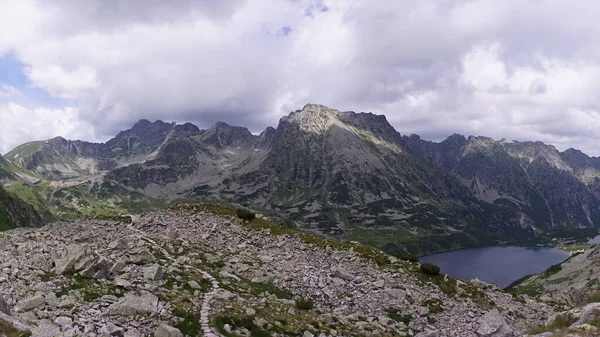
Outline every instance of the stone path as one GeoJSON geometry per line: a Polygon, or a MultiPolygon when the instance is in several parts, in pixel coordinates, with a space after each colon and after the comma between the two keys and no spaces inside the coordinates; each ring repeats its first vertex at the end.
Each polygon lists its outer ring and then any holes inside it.
{"type": "Polygon", "coordinates": [[[206,272],[201,271],[203,276],[211,281],[212,285],[212,289],[209,293],[205,294],[204,299],[202,304],[201,315],[201,324],[204,336],[211,337],[221,336],[219,333],[215,334],[209,324],[209,317],[211,306],[211,301],[215,293],[219,288],[219,283],[213,276],[206,272]]]}
{"type": "MultiPolygon", "coordinates": [[[[204,337],[223,337],[216,330],[210,327],[210,319],[211,301],[217,291],[220,288],[219,283],[212,275],[207,272],[192,266],[189,267],[201,273],[203,277],[211,281],[212,289],[209,293],[204,294],[204,297],[200,313],[201,317],[200,321],[204,337]]],[[[139,233],[145,240],[161,251],[168,260],[175,261],[175,259],[161,246],[151,239],[142,231],[134,227],[135,220],[130,225],[129,223],[128,228],[135,232],[139,233]]]]}

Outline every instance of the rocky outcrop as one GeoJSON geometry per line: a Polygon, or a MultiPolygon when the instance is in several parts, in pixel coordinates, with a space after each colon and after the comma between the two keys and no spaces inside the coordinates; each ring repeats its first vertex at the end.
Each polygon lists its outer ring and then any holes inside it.
{"type": "Polygon", "coordinates": [[[540,324],[553,314],[552,308],[525,298],[517,298],[481,281],[475,282],[444,277],[431,277],[420,273],[416,265],[397,260],[374,249],[352,242],[330,242],[316,236],[301,234],[266,222],[246,223],[233,218],[209,213],[193,206],[182,206],[177,209],[135,217],[132,224],[98,220],[58,223],[38,229],[19,229],[0,233],[0,291],[14,320],[31,323],[32,335],[139,336],[150,335],[179,336],[183,333],[217,337],[221,332],[238,336],[254,334],[280,336],[454,336],[459,337],[516,336],[525,332],[527,326],[540,324]],[[57,261],[58,270],[44,271],[31,262],[40,259],[57,261]],[[174,227],[179,234],[170,236],[174,227]]]}

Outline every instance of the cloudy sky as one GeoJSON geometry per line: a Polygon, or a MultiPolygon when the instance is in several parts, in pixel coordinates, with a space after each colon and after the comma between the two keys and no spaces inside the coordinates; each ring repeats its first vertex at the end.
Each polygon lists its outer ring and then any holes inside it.
{"type": "Polygon", "coordinates": [[[600,27],[597,23],[600,1],[554,0],[401,0],[206,0],[101,0],[69,1],[0,0],[0,154],[25,141],[59,136],[102,142],[141,118],[194,123],[204,129],[219,120],[258,132],[268,125],[276,126],[279,118],[311,101],[342,110],[367,111],[384,115],[403,134],[417,133],[426,139],[440,140],[453,133],[484,135],[499,139],[540,140],[564,149],[572,147],[600,156],[600,27]]]}

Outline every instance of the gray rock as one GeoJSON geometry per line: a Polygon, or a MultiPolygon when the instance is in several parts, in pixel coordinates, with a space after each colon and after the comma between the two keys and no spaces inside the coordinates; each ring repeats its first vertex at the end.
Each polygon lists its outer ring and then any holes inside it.
{"type": "Polygon", "coordinates": [[[584,305],[585,300],[585,296],[582,292],[581,290],[575,288],[571,288],[568,293],[568,298],[567,302],[573,307],[579,307],[583,305],[584,305]]]}
{"type": "Polygon", "coordinates": [[[161,325],[156,331],[154,335],[154,337],[182,337],[184,336],[182,332],[175,328],[167,325],[161,325]]]}
{"type": "Polygon", "coordinates": [[[28,311],[33,309],[38,308],[46,304],[46,300],[44,296],[40,294],[38,294],[31,297],[27,298],[26,298],[18,302],[15,309],[17,312],[21,312],[28,311]]]}
{"type": "Polygon", "coordinates": [[[59,328],[53,325],[49,324],[43,324],[36,327],[31,330],[31,337],[56,337],[60,336],[61,332],[59,328]]]}
{"type": "Polygon", "coordinates": [[[62,258],[55,260],[55,274],[62,274],[66,271],[75,268],[75,264],[81,259],[85,256],[85,251],[82,246],[76,245],[70,245],[67,249],[66,254],[62,258]]]}
{"type": "Polygon", "coordinates": [[[600,303],[591,303],[582,308],[581,312],[576,322],[571,326],[574,327],[580,325],[592,323],[600,318],[600,303]]]}
{"type": "Polygon", "coordinates": [[[99,259],[90,265],[87,269],[82,272],[82,274],[88,276],[98,279],[107,279],[110,274],[110,267],[107,260],[103,258],[99,258],[99,259]]]}
{"type": "Polygon", "coordinates": [[[140,331],[138,329],[134,328],[129,328],[125,333],[123,337],[141,337],[142,335],[140,331]]]}
{"type": "Polygon", "coordinates": [[[75,300],[71,297],[67,297],[60,302],[59,307],[62,309],[69,309],[74,307],[75,305],[75,300]]]}
{"type": "Polygon", "coordinates": [[[158,297],[151,293],[147,292],[141,292],[140,295],[129,293],[118,302],[114,304],[109,308],[108,313],[110,315],[132,316],[137,314],[144,315],[153,315],[157,313],[158,307],[158,297]]]}
{"type": "Polygon", "coordinates": [[[334,277],[342,279],[346,281],[352,281],[355,277],[347,271],[343,269],[338,267],[335,271],[333,275],[334,277]]]}
{"type": "Polygon", "coordinates": [[[186,283],[193,289],[201,289],[201,287],[196,281],[192,280],[191,280],[186,283]]]}
{"type": "Polygon", "coordinates": [[[513,331],[511,327],[506,324],[504,317],[500,314],[498,310],[494,309],[486,314],[478,320],[479,326],[476,332],[478,336],[483,337],[513,337],[513,331]]]}
{"type": "Polygon", "coordinates": [[[143,249],[138,249],[133,252],[134,255],[132,256],[130,262],[139,265],[143,265],[155,262],[155,258],[150,251],[146,248],[141,248],[143,249]]]}
{"type": "Polygon", "coordinates": [[[178,236],[178,230],[172,227],[168,229],[166,235],[169,239],[176,239],[178,236]]]}
{"type": "Polygon", "coordinates": [[[107,324],[103,326],[99,329],[99,333],[111,336],[119,337],[123,337],[124,335],[124,329],[112,323],[107,323],[107,324]]]}
{"type": "Polygon", "coordinates": [[[154,280],[158,280],[162,278],[164,272],[164,268],[158,264],[154,264],[144,269],[144,277],[145,279],[154,280]]]}
{"type": "Polygon", "coordinates": [[[0,312],[5,313],[3,314],[9,315],[11,314],[10,307],[4,296],[5,296],[4,294],[0,293],[0,312]]]}
{"type": "Polygon", "coordinates": [[[62,327],[63,330],[65,330],[71,327],[73,323],[73,320],[69,317],[60,316],[55,319],[54,323],[62,327]]]}
{"type": "Polygon", "coordinates": [[[141,337],[142,335],[140,331],[135,328],[129,328],[125,333],[123,337],[141,337]]]}
{"type": "Polygon", "coordinates": [[[9,316],[1,312],[0,313],[0,322],[4,322],[8,323],[18,330],[24,331],[29,330],[33,329],[28,325],[15,318],[16,317],[9,316]]]}

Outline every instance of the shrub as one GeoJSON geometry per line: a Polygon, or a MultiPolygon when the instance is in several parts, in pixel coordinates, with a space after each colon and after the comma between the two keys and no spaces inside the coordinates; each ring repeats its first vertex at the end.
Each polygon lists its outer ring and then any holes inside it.
{"type": "Polygon", "coordinates": [[[428,275],[435,276],[439,274],[440,273],[440,269],[437,265],[430,263],[424,263],[420,265],[420,271],[428,275]]]}
{"type": "Polygon", "coordinates": [[[551,266],[544,272],[545,276],[550,276],[555,274],[562,270],[562,268],[561,264],[556,264],[551,266]]]}
{"type": "Polygon", "coordinates": [[[415,263],[419,261],[418,257],[414,254],[408,253],[403,252],[403,253],[398,254],[397,257],[402,260],[415,263]]]}
{"type": "Polygon", "coordinates": [[[309,310],[313,309],[314,305],[314,304],[313,300],[307,299],[298,299],[300,300],[296,300],[295,304],[298,309],[305,310],[309,310]]]}
{"type": "Polygon", "coordinates": [[[597,303],[600,302],[600,292],[596,292],[591,294],[586,298],[585,303],[588,304],[593,303],[597,303]]]}
{"type": "Polygon", "coordinates": [[[256,214],[255,213],[245,209],[237,209],[236,213],[238,218],[242,219],[243,220],[251,221],[255,219],[256,218],[256,214]]]}

